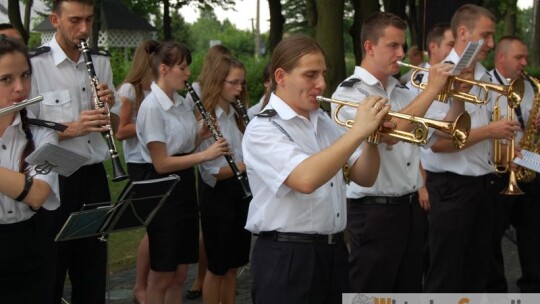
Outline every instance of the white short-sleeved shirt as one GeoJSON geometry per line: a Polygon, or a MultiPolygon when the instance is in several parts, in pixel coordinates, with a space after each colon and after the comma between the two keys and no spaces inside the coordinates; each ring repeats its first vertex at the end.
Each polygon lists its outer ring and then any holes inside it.
{"type": "MultiPolygon", "coordinates": [[[[240,131],[236,123],[236,113],[233,107],[229,105],[229,112],[228,114],[218,105],[215,110],[220,132],[226,140],[230,149],[233,154],[233,158],[236,163],[243,162],[242,143],[243,134],[240,131]]],[[[220,168],[229,166],[225,157],[218,157],[216,159],[199,164],[199,171],[205,183],[213,187],[217,181],[213,175],[219,173],[220,168]]],[[[215,138],[208,138],[200,144],[200,145],[196,150],[203,151],[210,147],[215,142],[215,138]]]]}
{"type": "MultiPolygon", "coordinates": [[[[8,126],[0,140],[0,167],[6,168],[18,172],[21,154],[27,142],[25,133],[22,128],[21,120],[18,114],[11,126],[8,126]]],[[[28,205],[14,200],[3,194],[0,194],[0,224],[9,224],[23,221],[28,219],[36,213],[31,211],[28,205]]],[[[46,175],[37,174],[33,178],[45,181],[51,188],[51,192],[43,207],[49,210],[53,210],[58,208],[60,204],[58,188],[58,178],[56,173],[52,172],[46,175]]],[[[30,126],[36,149],[47,143],[58,144],[57,135],[53,130],[41,127],[30,126]]],[[[35,174],[34,166],[29,173],[31,176],[35,174]]],[[[32,117],[30,112],[27,116],[32,117]]]]}
{"type": "MultiPolygon", "coordinates": [[[[293,190],[284,184],[285,180],[302,161],[330,146],[344,132],[321,109],[311,112],[309,120],[299,115],[277,96],[272,94],[267,108],[276,110],[277,114],[271,117],[256,117],[249,123],[243,139],[242,146],[250,185],[253,195],[250,205],[246,227],[250,232],[271,231],[309,233],[336,233],[344,230],[346,223],[346,210],[345,181],[341,170],[327,182],[310,194],[303,194],[293,190]]],[[[352,165],[359,155],[355,152],[348,161],[352,165]]]]}
{"type": "MultiPolygon", "coordinates": [[[[128,163],[143,163],[145,162],[142,156],[141,146],[137,137],[132,137],[122,141],[125,160],[128,163]]],[[[135,87],[130,83],[123,83],[118,90],[119,97],[124,97],[132,104],[133,110],[135,106],[134,100],[135,102],[136,96],[135,87]]],[[[136,124],[137,114],[134,110],[132,113],[131,121],[136,124]]],[[[150,91],[144,91],[144,95],[146,98],[150,91]]]]}
{"type": "MultiPolygon", "coordinates": [[[[381,162],[376,182],[372,187],[362,187],[352,182],[347,188],[347,198],[360,198],[366,196],[387,196],[392,197],[404,195],[418,190],[424,184],[419,169],[419,146],[404,142],[399,142],[388,149],[386,144],[382,143],[378,145],[381,162]]],[[[387,97],[391,106],[391,111],[398,111],[410,103],[415,97],[406,87],[402,85],[394,77],[389,77],[386,88],[370,73],[362,67],[356,66],[354,74],[345,80],[335,91],[331,98],[355,102],[361,102],[367,97],[373,95],[387,97]]],[[[343,107],[338,114],[339,120],[354,120],[357,108],[349,107],[343,107]]],[[[332,111],[336,109],[336,104],[332,104],[332,111]]]]}
{"type": "MultiPolygon", "coordinates": [[[[532,85],[528,79],[524,79],[525,89],[523,98],[519,105],[522,113],[523,122],[526,126],[528,120],[530,116],[529,115],[532,108],[535,95],[535,93],[532,85]]],[[[509,85],[510,82],[494,69],[490,71],[490,75],[492,75],[492,79],[493,83],[505,85],[509,85]],[[499,78],[503,82],[501,83],[499,82],[499,78]]],[[[501,119],[505,119],[507,116],[507,97],[503,95],[498,100],[498,104],[501,110],[501,119]]],[[[523,136],[523,130],[516,132],[515,141],[517,145],[521,140],[523,136]]],[[[491,102],[491,112],[493,111],[493,107],[496,102],[491,102]]],[[[517,115],[515,113],[515,121],[519,121],[517,115]]]]}
{"type": "MultiPolygon", "coordinates": [[[[71,61],[60,47],[54,37],[47,45],[51,50],[30,58],[33,70],[31,96],[43,95],[44,100],[40,103],[28,107],[38,118],[61,123],[77,121],[81,111],[94,108],[90,81],[82,53],[77,62],[71,61]]],[[[89,158],[85,165],[99,163],[110,157],[109,149],[100,132],[93,132],[87,135],[62,140],[58,143],[63,147],[89,158]]],[[[110,90],[114,91],[112,72],[108,56],[92,55],[93,64],[100,83],[107,83],[110,90]]]]}
{"type": "MultiPolygon", "coordinates": [[[[492,140],[484,140],[464,149],[449,153],[433,153],[426,155],[422,160],[422,164],[425,170],[435,172],[450,172],[461,175],[470,176],[481,176],[493,172],[492,159],[492,140]]],[[[490,104],[486,105],[481,105],[465,102],[465,110],[471,115],[471,129],[488,125],[491,119],[490,104]]],[[[434,119],[443,119],[446,115],[450,107],[450,103],[434,102],[425,116],[434,119]]],[[[488,72],[480,63],[476,63],[474,71],[474,79],[480,80],[486,82],[491,82],[488,72]]],[[[444,61],[458,62],[459,57],[453,48],[449,55],[444,61]]],[[[479,95],[479,86],[474,86],[469,93],[475,95],[479,95]]],[[[492,95],[489,94],[490,100],[492,95]]]]}
{"type": "Polygon", "coordinates": [[[142,103],[139,109],[136,126],[137,137],[141,144],[141,150],[143,158],[146,163],[152,163],[151,156],[147,146],[149,142],[160,142],[165,143],[168,156],[183,153],[191,153],[195,148],[195,140],[198,130],[198,125],[193,111],[193,107],[191,103],[187,103],[183,97],[176,93],[174,93],[172,101],[155,82],[154,82],[151,86],[151,91],[142,103]]]}

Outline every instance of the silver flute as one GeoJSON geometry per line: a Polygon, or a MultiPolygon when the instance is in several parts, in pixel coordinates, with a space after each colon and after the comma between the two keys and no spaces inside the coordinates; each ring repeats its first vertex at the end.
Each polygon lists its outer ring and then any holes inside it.
{"type": "Polygon", "coordinates": [[[33,104],[40,102],[44,99],[43,96],[37,96],[30,99],[27,99],[7,107],[0,109],[0,116],[2,116],[12,112],[18,111],[21,109],[33,104]]]}

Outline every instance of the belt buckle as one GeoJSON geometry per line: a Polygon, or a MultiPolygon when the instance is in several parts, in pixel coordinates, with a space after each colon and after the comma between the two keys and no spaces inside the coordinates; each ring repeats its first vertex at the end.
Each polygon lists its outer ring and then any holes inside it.
{"type": "Polygon", "coordinates": [[[336,244],[336,242],[335,238],[333,234],[329,234],[328,237],[328,244],[336,244]]]}

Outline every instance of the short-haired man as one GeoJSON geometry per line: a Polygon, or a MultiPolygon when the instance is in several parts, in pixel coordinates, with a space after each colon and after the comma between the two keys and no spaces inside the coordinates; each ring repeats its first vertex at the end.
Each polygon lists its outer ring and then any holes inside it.
{"type": "MultiPolygon", "coordinates": [[[[107,132],[110,124],[106,109],[95,109],[86,64],[78,46],[81,41],[89,38],[93,26],[93,0],[54,0],[50,19],[51,23],[57,30],[52,40],[36,52],[31,60],[34,72],[32,79],[32,96],[43,95],[45,100],[31,108],[38,118],[63,123],[69,127],[59,135],[59,145],[87,157],[89,161],[69,177],[59,177],[61,205],[57,212],[50,215],[55,221],[53,228],[57,233],[71,212],[80,211],[83,204],[110,202],[110,196],[107,176],[102,162],[109,158],[109,150],[100,132],[107,132]]],[[[58,243],[58,253],[56,257],[56,275],[50,274],[49,281],[55,282],[54,291],[54,303],[60,303],[67,271],[71,282],[73,303],[105,303],[106,253],[106,244],[94,237],[58,243]]],[[[98,98],[111,106],[115,103],[112,79],[112,72],[108,57],[94,53],[93,63],[97,77],[101,83],[97,87],[98,98]]]]}
{"type": "MultiPolygon", "coordinates": [[[[526,195],[508,195],[500,194],[509,184],[509,174],[502,174],[495,177],[495,198],[493,203],[494,217],[492,254],[487,292],[494,292],[503,293],[508,292],[508,286],[505,275],[501,243],[503,235],[510,224],[515,228],[517,246],[522,274],[517,284],[521,292],[527,293],[540,291],[540,220],[540,203],[540,178],[538,174],[532,181],[519,183],[519,187],[526,195]]],[[[528,50],[523,40],[515,36],[503,36],[496,45],[494,60],[495,68],[491,72],[493,82],[500,85],[509,85],[509,82],[522,77],[527,64],[528,50]]],[[[529,123],[530,133],[536,129],[532,122],[535,118],[530,116],[533,107],[540,108],[540,100],[536,100],[535,92],[529,78],[525,77],[525,89],[523,98],[515,110],[515,116],[520,124],[522,130],[517,132],[514,143],[519,146],[524,135],[523,131],[529,123]]],[[[501,96],[498,101],[503,120],[507,115],[507,97],[501,96]]],[[[535,142],[529,141],[532,146],[522,147],[528,149],[534,149],[535,142]]],[[[506,150],[504,145],[502,151],[506,150]]]]}
{"type": "MultiPolygon", "coordinates": [[[[351,183],[347,188],[348,213],[347,228],[350,238],[350,276],[352,292],[420,292],[422,288],[422,260],[425,220],[425,216],[419,205],[417,191],[423,184],[419,169],[419,146],[404,142],[394,142],[394,146],[382,143],[377,146],[381,161],[377,179],[372,187],[364,187],[351,183]]],[[[396,15],[385,12],[376,12],[365,20],[361,32],[362,58],[360,66],[355,67],[354,74],[346,79],[335,91],[332,98],[354,102],[360,102],[370,95],[377,95],[387,98],[393,110],[417,116],[423,116],[446,82],[452,64],[438,64],[430,68],[432,76],[426,90],[415,99],[413,94],[392,76],[400,70],[397,62],[404,57],[403,46],[405,42],[406,23],[396,15]]],[[[354,107],[343,107],[338,114],[340,120],[354,120],[354,107]]],[[[392,119],[397,129],[410,132],[411,125],[408,121],[401,119],[392,119]]],[[[361,150],[368,148],[373,144],[363,143],[361,150]]]]}
{"type": "MultiPolygon", "coordinates": [[[[463,103],[452,100],[451,105],[459,104],[467,110],[471,117],[471,131],[466,145],[459,151],[448,140],[438,139],[431,147],[433,160],[422,163],[427,173],[426,183],[430,199],[429,234],[430,265],[425,281],[424,290],[428,292],[484,292],[487,280],[487,272],[490,253],[490,235],[492,220],[492,200],[493,186],[491,176],[493,171],[491,138],[511,138],[519,128],[518,124],[505,121],[490,123],[489,106],[469,103],[463,103]]],[[[483,60],[494,46],[493,37],[495,30],[495,18],[489,10],[476,5],[466,4],[457,9],[451,20],[451,26],[455,41],[454,48],[444,61],[458,62],[469,41],[485,40],[476,60],[483,60]]],[[[429,118],[453,120],[463,109],[459,111],[449,110],[449,105],[441,102],[434,102],[428,113],[429,118]]],[[[472,63],[474,79],[490,82],[488,71],[479,63],[472,63]]],[[[478,95],[478,86],[471,88],[471,94],[478,95]]]]}

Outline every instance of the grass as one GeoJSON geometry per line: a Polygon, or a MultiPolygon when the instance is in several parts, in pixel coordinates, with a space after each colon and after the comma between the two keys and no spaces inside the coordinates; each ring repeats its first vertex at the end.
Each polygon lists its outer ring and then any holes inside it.
{"type": "MultiPolygon", "coordinates": [[[[137,229],[127,230],[110,234],[109,239],[108,238],[109,271],[113,273],[119,271],[135,267],[137,248],[141,239],[145,233],[145,228],[139,228],[137,229]]],[[[107,171],[112,200],[116,202],[122,190],[128,182],[127,180],[119,182],[112,182],[112,177],[111,160],[104,162],[107,171]]],[[[123,156],[122,143],[117,141],[116,146],[125,170],[126,168],[123,156]]]]}

